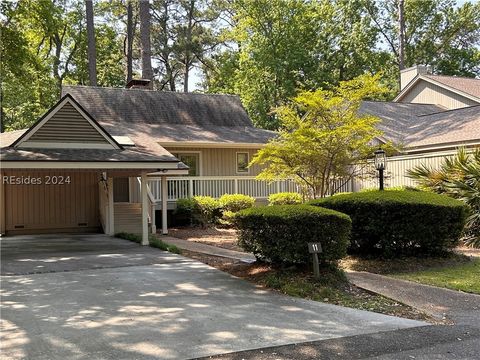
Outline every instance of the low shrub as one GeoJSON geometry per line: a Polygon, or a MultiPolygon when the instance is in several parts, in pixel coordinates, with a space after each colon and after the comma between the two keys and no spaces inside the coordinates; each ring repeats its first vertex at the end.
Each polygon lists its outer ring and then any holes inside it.
{"type": "Polygon", "coordinates": [[[219,199],[220,206],[223,212],[232,212],[234,213],[247,208],[253,207],[255,202],[255,198],[247,195],[239,194],[223,194],[219,199]]]}
{"type": "Polygon", "coordinates": [[[307,242],[321,242],[323,251],[318,258],[323,262],[335,261],[345,256],[346,252],[351,225],[351,221],[347,215],[332,210],[306,205],[274,205],[270,206],[255,207],[238,212],[235,218],[235,222],[239,232],[239,245],[245,250],[253,253],[258,259],[275,264],[298,264],[310,262],[311,256],[308,251],[307,242]]]}
{"type": "Polygon", "coordinates": [[[301,204],[303,201],[302,197],[299,193],[291,192],[280,192],[282,193],[277,193],[269,195],[268,200],[269,205],[288,205],[301,204]]]}
{"type": "Polygon", "coordinates": [[[220,206],[219,201],[209,196],[194,196],[195,205],[194,218],[200,225],[204,226],[216,223],[220,215],[220,206]]]}
{"type": "Polygon", "coordinates": [[[191,225],[196,225],[207,226],[208,224],[212,224],[216,222],[220,215],[220,205],[217,199],[207,196],[197,196],[190,198],[178,199],[176,208],[173,214],[177,217],[186,218],[191,225]]]}
{"type": "Polygon", "coordinates": [[[308,203],[312,205],[329,208],[349,215],[352,220],[352,234],[349,252],[354,253],[387,257],[393,257],[397,255],[428,255],[440,253],[457,245],[465,223],[467,211],[463,203],[445,196],[425,192],[413,191],[367,191],[314,200],[308,203]]]}

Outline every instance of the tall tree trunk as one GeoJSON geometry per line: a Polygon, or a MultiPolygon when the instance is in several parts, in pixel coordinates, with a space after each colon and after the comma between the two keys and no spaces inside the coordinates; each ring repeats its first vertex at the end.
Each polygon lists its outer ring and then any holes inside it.
{"type": "Polygon", "coordinates": [[[402,70],[405,68],[405,30],[404,7],[404,0],[398,0],[398,14],[399,36],[399,40],[398,57],[399,69],[402,70]]]}
{"type": "Polygon", "coordinates": [[[195,4],[195,0],[190,0],[188,11],[188,25],[187,29],[185,49],[184,76],[184,92],[188,92],[189,73],[191,65],[191,58],[192,36],[194,16],[195,4]]]}
{"type": "Polygon", "coordinates": [[[91,86],[97,86],[96,58],[96,45],[95,36],[94,21],[93,4],[93,0],[85,0],[86,10],[87,35],[88,39],[88,61],[89,77],[89,81],[91,86]]]}
{"type": "Polygon", "coordinates": [[[134,35],[133,20],[133,9],[132,0],[128,0],[127,3],[127,49],[126,53],[127,61],[127,83],[131,81],[133,76],[133,39],[134,35]]]}
{"type": "Polygon", "coordinates": [[[150,80],[149,88],[153,89],[153,73],[151,59],[150,27],[150,7],[149,0],[140,0],[139,5],[140,27],[141,54],[142,64],[142,78],[150,80]]]}

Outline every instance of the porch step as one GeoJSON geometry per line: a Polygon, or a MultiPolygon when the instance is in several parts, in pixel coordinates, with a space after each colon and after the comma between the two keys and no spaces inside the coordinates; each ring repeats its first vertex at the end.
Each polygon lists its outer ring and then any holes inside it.
{"type": "Polygon", "coordinates": [[[140,203],[114,203],[114,229],[115,233],[121,232],[125,232],[139,234],[142,232],[142,221],[141,214],[142,212],[140,203]]]}

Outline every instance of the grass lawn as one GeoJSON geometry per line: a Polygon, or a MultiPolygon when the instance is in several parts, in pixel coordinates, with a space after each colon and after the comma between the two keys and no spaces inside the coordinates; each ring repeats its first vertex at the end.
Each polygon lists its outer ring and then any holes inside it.
{"type": "Polygon", "coordinates": [[[419,271],[408,273],[394,274],[395,277],[425,284],[473,293],[480,294],[480,257],[464,264],[453,266],[432,269],[419,271]]]}

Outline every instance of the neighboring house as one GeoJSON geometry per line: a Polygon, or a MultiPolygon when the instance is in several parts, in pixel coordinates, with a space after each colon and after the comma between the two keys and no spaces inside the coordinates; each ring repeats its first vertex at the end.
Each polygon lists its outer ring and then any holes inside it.
{"type": "MultiPolygon", "coordinates": [[[[401,71],[401,91],[393,102],[383,102],[365,101],[361,107],[361,112],[371,114],[381,118],[381,123],[377,126],[385,133],[379,141],[391,141],[399,147],[399,155],[388,158],[387,171],[387,182],[389,186],[415,185],[414,181],[406,176],[408,170],[418,165],[423,164],[433,167],[438,167],[446,157],[453,155],[458,147],[463,146],[472,148],[480,146],[480,79],[437,75],[430,74],[429,68],[425,66],[415,66],[401,71]]],[[[375,179],[358,179],[351,186],[350,191],[356,191],[362,188],[377,186],[375,179]]]]}
{"type": "MultiPolygon", "coordinates": [[[[264,182],[254,179],[262,169],[258,166],[247,167],[254,155],[277,133],[254,127],[238,97],[229,95],[164,92],[145,90],[146,80],[133,80],[126,89],[77,86],[65,86],[60,101],[29,129],[0,134],[1,167],[0,212],[0,232],[10,234],[53,232],[103,231],[110,234],[122,231],[142,233],[145,243],[149,231],[155,231],[157,219],[161,218],[162,232],[167,233],[167,209],[173,209],[177,199],[197,195],[219,197],[226,193],[244,193],[264,202],[270,193],[296,190],[295,184],[289,181],[264,182]]],[[[388,158],[387,186],[415,185],[406,175],[407,170],[422,163],[436,167],[460,146],[480,146],[480,80],[430,75],[425,67],[413,67],[402,72],[402,91],[393,102],[364,101],[360,111],[380,117],[379,127],[384,133],[379,142],[392,141],[399,148],[399,155],[388,158]]],[[[356,179],[346,184],[340,191],[356,191],[365,187],[376,187],[376,180],[356,179]]]]}

